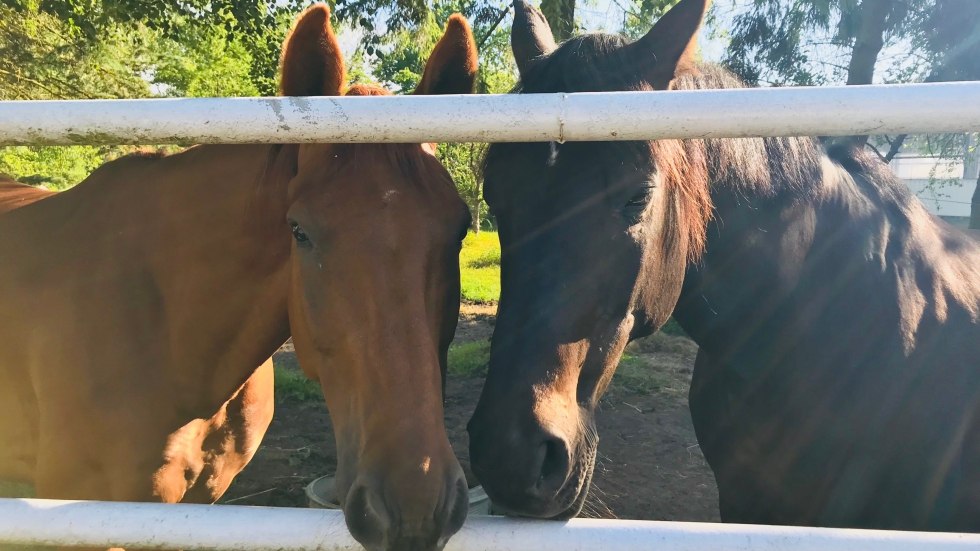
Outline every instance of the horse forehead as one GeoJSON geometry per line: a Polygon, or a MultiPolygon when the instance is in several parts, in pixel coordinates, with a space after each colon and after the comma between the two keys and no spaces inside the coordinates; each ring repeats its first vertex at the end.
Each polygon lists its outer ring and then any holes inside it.
{"type": "Polygon", "coordinates": [[[393,231],[404,231],[405,226],[415,228],[410,234],[417,234],[427,228],[433,229],[454,227],[467,210],[451,180],[444,182],[444,176],[423,171],[412,174],[401,174],[395,169],[375,167],[371,170],[343,170],[332,175],[327,181],[315,182],[308,184],[311,189],[298,199],[310,213],[322,212],[329,215],[314,218],[313,223],[318,223],[328,228],[371,226],[389,228],[393,231]]]}

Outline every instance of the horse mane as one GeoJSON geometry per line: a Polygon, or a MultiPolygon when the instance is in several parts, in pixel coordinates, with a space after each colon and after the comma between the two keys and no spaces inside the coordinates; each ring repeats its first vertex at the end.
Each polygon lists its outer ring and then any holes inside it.
{"type": "MultiPolygon", "coordinates": [[[[747,197],[780,198],[792,201],[802,201],[821,196],[826,158],[867,182],[865,191],[894,217],[907,222],[917,216],[915,198],[905,185],[883,163],[861,148],[836,145],[826,150],[814,137],[771,137],[767,138],[724,138],[652,141],[650,148],[659,171],[667,182],[682,196],[693,258],[704,247],[706,223],[711,214],[710,190],[726,189],[747,197]]],[[[529,67],[513,91],[527,93],[630,91],[653,90],[639,71],[643,69],[621,53],[629,41],[621,35],[595,33],[573,37],[529,67]]],[[[720,64],[698,63],[694,70],[678,76],[671,84],[672,90],[706,90],[747,88],[746,84],[720,64]]],[[[611,148],[607,154],[618,153],[611,148]]]]}
{"type": "MultiPolygon", "coordinates": [[[[635,65],[620,55],[621,48],[629,42],[620,35],[596,33],[573,37],[540,61],[532,65],[512,92],[531,93],[627,91],[650,91],[651,87],[636,70],[635,65]]],[[[593,153],[619,159],[623,154],[648,156],[654,160],[663,183],[678,207],[668,216],[678,218],[666,222],[671,231],[679,230],[687,234],[667,234],[664,248],[672,248],[679,239],[687,238],[689,260],[694,260],[700,256],[706,245],[706,229],[712,210],[704,153],[693,140],[658,140],[649,142],[608,142],[594,149],[593,153]]],[[[494,145],[490,145],[484,158],[484,165],[494,145]]]]}
{"type": "MultiPolygon", "coordinates": [[[[767,138],[722,138],[697,140],[704,152],[710,182],[712,186],[722,186],[736,190],[741,193],[769,197],[786,194],[799,199],[818,194],[822,172],[822,160],[824,152],[818,141],[811,137],[771,137],[767,138]]],[[[703,63],[696,66],[696,72],[683,74],[673,81],[671,88],[677,90],[708,90],[745,88],[746,84],[720,65],[703,63]]]]}
{"type": "Polygon", "coordinates": [[[827,156],[851,175],[858,176],[870,185],[863,186],[863,190],[874,198],[878,204],[884,207],[892,220],[901,222],[905,225],[925,210],[906,184],[893,173],[884,162],[864,148],[848,144],[838,144],[827,149],[827,156]]]}
{"type": "MultiPolygon", "coordinates": [[[[743,193],[771,196],[788,192],[797,197],[814,194],[821,175],[823,148],[812,137],[776,137],[772,138],[733,138],[685,140],[685,148],[693,161],[706,163],[707,179],[697,177],[698,183],[732,187],[743,193]]],[[[644,69],[621,53],[629,41],[621,35],[596,33],[573,37],[531,67],[514,91],[529,93],[563,92],[648,91],[653,89],[640,71],[644,69]]],[[[698,63],[693,71],[682,74],[671,83],[671,90],[704,90],[745,88],[746,84],[728,70],[718,64],[698,63]]],[[[662,140],[653,144],[670,141],[662,140]]]]}
{"type": "MultiPolygon", "coordinates": [[[[375,163],[380,156],[389,166],[398,167],[399,172],[404,176],[425,185],[433,177],[431,160],[426,159],[427,155],[418,144],[378,143],[376,144],[335,144],[330,147],[336,152],[343,152],[340,157],[352,163],[375,163]]],[[[346,91],[345,96],[391,96],[391,92],[377,85],[365,84],[355,84],[346,91]]]]}

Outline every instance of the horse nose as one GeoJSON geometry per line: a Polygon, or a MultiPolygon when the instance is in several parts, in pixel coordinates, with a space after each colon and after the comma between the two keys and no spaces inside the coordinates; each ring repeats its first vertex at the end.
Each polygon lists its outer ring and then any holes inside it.
{"type": "Polygon", "coordinates": [[[442,501],[435,510],[425,511],[410,503],[399,503],[390,499],[390,494],[366,481],[355,482],[348,495],[344,508],[346,523],[353,537],[369,551],[441,551],[450,537],[462,527],[468,508],[468,490],[465,478],[460,474],[448,482],[442,501]]]}
{"type": "Polygon", "coordinates": [[[559,493],[569,479],[572,458],[566,439],[534,422],[523,430],[503,429],[499,423],[481,423],[476,417],[469,423],[471,467],[494,504],[512,513],[534,516],[550,516],[549,510],[555,506],[559,493]]]}
{"type": "Polygon", "coordinates": [[[532,467],[532,472],[539,472],[538,478],[532,492],[538,498],[549,498],[557,494],[567,481],[569,473],[570,457],[568,447],[564,439],[547,433],[542,442],[538,447],[539,467],[532,467]]]}

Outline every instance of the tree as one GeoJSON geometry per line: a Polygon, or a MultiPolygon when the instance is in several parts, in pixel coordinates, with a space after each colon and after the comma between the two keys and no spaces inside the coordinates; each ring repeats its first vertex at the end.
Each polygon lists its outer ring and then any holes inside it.
{"type": "Polygon", "coordinates": [[[36,12],[18,13],[8,7],[0,6],[0,99],[118,98],[148,96],[150,92],[147,82],[140,77],[140,71],[145,68],[151,55],[148,43],[153,40],[149,34],[141,31],[126,33],[115,27],[107,28],[101,41],[93,42],[81,39],[65,22],[45,13],[36,12]]]}
{"type": "MultiPolygon", "coordinates": [[[[800,2],[793,0],[754,0],[746,10],[735,17],[725,63],[749,83],[765,81],[775,84],[816,85],[842,80],[848,85],[873,83],[877,72],[880,80],[888,82],[929,82],[980,78],[980,2],[972,0],[819,0],[800,2]],[[880,53],[889,46],[903,51],[904,55],[883,66],[880,53]]],[[[875,139],[870,145],[887,163],[904,148],[907,135],[875,139]]],[[[931,137],[941,155],[962,154],[962,136],[931,137]]],[[[973,222],[979,224],[980,194],[974,193],[973,222]]],[[[869,144],[867,136],[855,136],[847,139],[857,145],[869,144]]]]}
{"type": "Polygon", "coordinates": [[[61,21],[74,39],[91,44],[98,44],[111,32],[120,29],[131,30],[143,26],[165,38],[179,41],[189,33],[197,33],[223,29],[227,37],[237,40],[250,54],[251,64],[249,74],[257,89],[265,95],[275,94],[278,59],[277,55],[291,16],[305,0],[287,0],[280,2],[268,2],[264,0],[0,0],[0,5],[20,16],[43,14],[61,21]]]}
{"type": "Polygon", "coordinates": [[[547,19],[551,28],[556,41],[560,42],[568,39],[573,35],[575,28],[575,0],[541,0],[540,9],[547,19]]]}
{"type": "Polygon", "coordinates": [[[487,36],[486,31],[496,28],[501,24],[502,16],[509,8],[512,0],[456,0],[448,2],[437,0],[430,1],[424,0],[336,0],[335,16],[338,22],[363,31],[362,45],[367,56],[373,56],[383,49],[383,45],[391,43],[390,36],[405,31],[414,32],[431,22],[430,18],[447,6],[466,16],[476,32],[476,38],[479,45],[487,36]]]}
{"type": "Polygon", "coordinates": [[[624,11],[623,34],[632,39],[637,39],[649,32],[652,24],[665,14],[672,7],[681,0],[638,0],[630,4],[616,4],[624,11]]]}
{"type": "MultiPolygon", "coordinates": [[[[794,0],[755,0],[746,10],[735,17],[725,64],[750,83],[767,82],[777,85],[819,85],[841,80],[850,85],[873,83],[876,70],[885,69],[885,81],[898,82],[951,80],[957,78],[976,78],[980,75],[975,54],[980,24],[980,3],[973,0],[816,0],[809,2],[798,2],[794,0]],[[909,52],[882,69],[879,57],[885,45],[900,46],[909,52]]],[[[853,143],[864,144],[868,137],[852,137],[853,143]]],[[[900,139],[894,143],[893,155],[902,147],[900,139]]]]}
{"type": "MultiPolygon", "coordinates": [[[[275,84],[253,78],[255,67],[262,65],[275,66],[278,50],[268,53],[262,63],[256,62],[250,39],[225,25],[196,24],[178,18],[169,36],[163,23],[145,25],[131,17],[107,17],[100,10],[113,3],[102,1],[87,20],[78,13],[60,11],[72,3],[54,3],[51,10],[44,11],[44,3],[0,0],[0,99],[134,98],[155,95],[190,96],[220,96],[253,95],[275,90],[275,84]]],[[[136,148],[125,146],[101,146],[45,147],[29,146],[0,148],[0,170],[28,183],[42,184],[59,189],[74,185],[100,164],[136,148]]],[[[284,34],[289,18],[280,18],[280,28],[267,31],[284,34]]]]}
{"type": "Polygon", "coordinates": [[[153,74],[152,79],[163,94],[178,97],[262,96],[259,86],[251,77],[251,70],[255,65],[252,54],[242,41],[228,36],[227,31],[222,28],[215,28],[202,32],[187,33],[179,42],[172,40],[161,41],[159,55],[152,67],[153,74]]]}

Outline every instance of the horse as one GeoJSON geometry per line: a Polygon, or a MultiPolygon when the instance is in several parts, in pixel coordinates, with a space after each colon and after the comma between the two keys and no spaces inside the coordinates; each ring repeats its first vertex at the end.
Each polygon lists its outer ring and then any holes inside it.
{"type": "MultiPolygon", "coordinates": [[[[810,137],[787,138],[665,140],[646,142],[492,144],[485,160],[485,195],[500,228],[502,292],[486,384],[469,426],[472,469],[497,507],[524,516],[565,519],[579,513],[588,492],[596,456],[595,410],[629,341],[652,333],[672,314],[700,347],[688,398],[697,438],[718,483],[721,519],[726,522],[924,530],[980,531],[980,246],[964,233],[931,216],[882,162],[855,148],[826,147],[810,137]]],[[[604,34],[577,36],[558,46],[542,13],[517,0],[512,39],[522,93],[737,88],[743,84],[724,69],[695,61],[695,39],[709,1],[681,0],[636,42],[604,34]]]]}
{"type": "MultiPolygon", "coordinates": [[[[40,498],[214,503],[254,454],[273,415],[273,375],[270,357],[291,335],[302,370],[320,384],[334,425],[338,452],[336,487],[352,535],[368,549],[440,549],[461,526],[467,510],[467,484],[445,434],[442,399],[448,346],[454,335],[459,310],[459,252],[470,216],[450,176],[435,156],[435,144],[199,145],[173,155],[132,155],[104,164],[75,188],[55,194],[6,183],[0,193],[0,265],[0,477],[33,484],[40,498]]],[[[281,62],[282,96],[385,95],[381,88],[359,85],[347,89],[344,63],[326,5],[313,5],[298,17],[285,42],[281,62]]],[[[416,94],[472,93],[477,67],[476,47],[467,21],[453,14],[428,61],[416,94]]]]}

